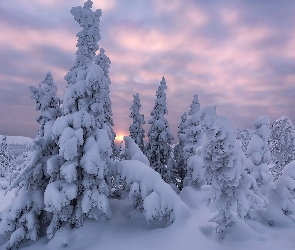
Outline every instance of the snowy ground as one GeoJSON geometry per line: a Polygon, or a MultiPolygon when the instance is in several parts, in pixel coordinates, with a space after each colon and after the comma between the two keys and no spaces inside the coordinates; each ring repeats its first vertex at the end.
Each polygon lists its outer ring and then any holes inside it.
{"type": "MultiPolygon", "coordinates": [[[[253,221],[248,223],[252,228],[243,228],[243,234],[240,228],[240,224],[236,226],[231,235],[231,239],[225,240],[222,244],[216,240],[214,230],[214,224],[207,222],[213,215],[202,201],[207,191],[196,191],[191,188],[186,188],[180,195],[183,200],[192,210],[192,216],[184,222],[177,222],[166,228],[159,228],[155,229],[153,225],[147,225],[145,218],[141,215],[128,219],[128,201],[111,200],[111,204],[113,213],[113,219],[109,221],[99,221],[91,220],[87,221],[83,227],[74,229],[64,228],[58,232],[54,238],[49,242],[45,236],[32,245],[22,248],[25,250],[54,250],[61,249],[86,250],[107,249],[146,250],[151,249],[172,250],[187,249],[185,250],[205,249],[216,250],[214,249],[250,250],[266,249],[271,250],[278,249],[282,250],[287,249],[295,249],[295,228],[270,228],[253,221]]],[[[2,210],[11,199],[13,195],[13,191],[4,197],[4,191],[0,189],[0,210],[2,210]]]]}

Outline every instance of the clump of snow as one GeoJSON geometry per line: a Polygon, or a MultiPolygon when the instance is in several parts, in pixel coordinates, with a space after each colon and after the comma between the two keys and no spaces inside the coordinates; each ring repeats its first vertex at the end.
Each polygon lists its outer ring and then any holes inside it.
{"type": "Polygon", "coordinates": [[[46,187],[44,195],[45,197],[44,202],[46,207],[45,209],[50,212],[55,211],[55,210],[60,211],[62,206],[65,206],[71,203],[69,202],[75,198],[76,198],[77,194],[77,188],[76,184],[67,182],[62,180],[61,180],[50,183],[47,187],[46,187]]]}

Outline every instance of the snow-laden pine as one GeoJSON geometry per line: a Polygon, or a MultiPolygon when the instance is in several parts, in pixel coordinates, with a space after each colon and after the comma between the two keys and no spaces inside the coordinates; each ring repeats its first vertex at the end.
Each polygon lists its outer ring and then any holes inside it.
{"type": "Polygon", "coordinates": [[[0,221],[0,234],[8,240],[3,246],[7,249],[17,248],[22,241],[31,240],[36,240],[39,234],[40,230],[42,224],[47,223],[50,219],[50,215],[44,210],[44,191],[49,182],[49,177],[46,171],[48,170],[47,160],[58,152],[57,144],[52,140],[51,131],[55,119],[60,115],[59,98],[56,96],[57,88],[53,81],[51,74],[49,72],[43,81],[36,87],[31,86],[32,97],[36,102],[36,109],[41,113],[37,120],[40,126],[36,139],[32,142],[30,156],[27,160],[24,167],[13,181],[7,192],[18,185],[16,196],[11,203],[2,211],[0,221]]]}
{"type": "Polygon", "coordinates": [[[168,112],[166,101],[166,95],[165,91],[167,88],[166,81],[163,76],[160,84],[156,93],[156,99],[154,107],[150,114],[152,118],[147,122],[151,125],[148,132],[148,136],[149,142],[147,143],[145,152],[150,162],[151,167],[159,173],[165,181],[169,182],[171,178],[172,167],[168,165],[169,161],[171,157],[171,148],[170,144],[174,138],[170,132],[168,122],[165,116],[168,112]]]}
{"type": "Polygon", "coordinates": [[[193,98],[192,104],[190,105],[190,109],[188,113],[189,116],[188,121],[186,132],[186,136],[185,143],[184,152],[185,162],[191,156],[195,154],[196,150],[197,147],[201,146],[202,142],[202,132],[199,119],[198,113],[200,110],[200,105],[197,94],[195,94],[193,98]]]}
{"type": "Polygon", "coordinates": [[[113,129],[114,123],[113,119],[112,104],[110,97],[110,87],[111,81],[109,75],[109,70],[111,62],[110,58],[105,54],[105,50],[102,48],[100,48],[100,51],[98,55],[94,58],[94,62],[101,67],[107,80],[105,87],[104,100],[103,105],[105,117],[105,121],[111,131],[111,136],[112,134],[111,140],[112,144],[112,148],[115,149],[115,145],[114,142],[116,135],[116,134],[113,129]]]}
{"type": "Polygon", "coordinates": [[[293,123],[287,116],[283,116],[273,121],[270,125],[270,129],[269,146],[271,154],[271,163],[273,166],[271,170],[275,181],[281,174],[284,167],[290,162],[295,159],[295,129],[293,123]]]}
{"type": "Polygon", "coordinates": [[[205,172],[205,176],[210,187],[207,199],[211,205],[211,209],[218,213],[211,221],[217,223],[216,230],[218,236],[222,239],[228,234],[232,227],[239,219],[243,220],[250,208],[255,206],[259,208],[265,203],[249,189],[252,184],[253,180],[244,170],[244,166],[243,155],[238,142],[236,140],[235,130],[232,124],[226,117],[218,116],[214,107],[205,107],[200,112],[200,118],[202,130],[206,135],[206,139],[202,147],[202,154],[204,162],[205,172]]]}
{"type": "Polygon", "coordinates": [[[184,160],[185,176],[183,185],[185,186],[189,185],[199,187],[203,184],[202,171],[202,159],[197,155],[197,148],[201,146],[204,141],[205,136],[201,129],[200,116],[199,112],[200,110],[200,104],[197,93],[193,97],[192,103],[190,106],[188,123],[186,131],[186,136],[184,148],[183,147],[184,153],[184,160]],[[194,159],[188,159],[194,155],[194,159]]]}
{"type": "Polygon", "coordinates": [[[71,13],[82,29],[77,35],[78,39],[75,64],[65,76],[67,82],[66,91],[63,98],[63,104],[62,115],[55,122],[52,129],[52,135],[59,148],[58,154],[48,159],[47,173],[50,177],[50,181],[45,190],[45,210],[53,214],[47,230],[47,237],[52,238],[57,230],[66,222],[74,226],[81,226],[87,217],[97,219],[101,216],[111,218],[111,212],[108,200],[109,188],[106,182],[108,171],[108,162],[112,153],[111,142],[113,138],[109,125],[105,118],[104,108],[105,102],[105,95],[108,94],[107,87],[109,83],[102,68],[93,61],[98,47],[98,42],[100,38],[99,25],[101,10],[92,11],[92,1],[88,0],[83,6],[73,7],[71,13]]]}
{"type": "MultiPolygon", "coordinates": [[[[272,176],[268,165],[270,161],[270,154],[268,146],[269,132],[270,118],[262,116],[256,120],[252,133],[251,139],[248,145],[246,153],[247,157],[246,165],[245,170],[249,174],[255,179],[257,186],[253,186],[253,192],[263,199],[267,203],[268,201],[266,197],[270,189],[275,187],[272,181],[272,176]]],[[[252,214],[251,216],[249,213],[250,217],[254,216],[257,217],[257,215],[252,214]]]]}
{"type": "Polygon", "coordinates": [[[185,167],[184,152],[184,148],[186,140],[186,132],[188,124],[188,119],[187,112],[184,112],[182,116],[181,115],[181,120],[179,124],[177,133],[178,135],[179,143],[175,146],[173,151],[174,155],[175,163],[175,170],[177,178],[176,177],[175,183],[180,190],[183,188],[183,183],[186,171],[185,167]]]}
{"type": "Polygon", "coordinates": [[[136,95],[133,95],[133,102],[131,108],[130,107],[131,112],[129,117],[131,118],[133,122],[132,123],[129,128],[130,136],[143,152],[144,150],[144,145],[145,131],[142,126],[145,124],[144,117],[144,115],[140,113],[141,105],[140,100],[138,92],[136,95]]]}

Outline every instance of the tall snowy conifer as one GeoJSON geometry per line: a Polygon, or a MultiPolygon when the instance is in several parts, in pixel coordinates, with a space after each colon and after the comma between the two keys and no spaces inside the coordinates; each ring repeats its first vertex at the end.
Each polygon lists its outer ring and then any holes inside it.
{"type": "Polygon", "coordinates": [[[19,185],[15,199],[2,212],[0,218],[0,235],[4,235],[8,240],[5,244],[6,249],[12,249],[17,248],[22,241],[29,240],[36,240],[39,233],[41,224],[48,222],[50,216],[44,209],[44,191],[49,182],[49,177],[46,171],[48,166],[47,159],[58,153],[58,147],[51,137],[52,126],[56,118],[60,115],[60,99],[56,96],[57,90],[50,73],[45,76],[45,80],[41,82],[37,88],[31,86],[32,97],[36,102],[36,110],[42,112],[36,121],[40,124],[40,128],[36,138],[31,145],[31,154],[24,167],[24,168],[12,183],[8,191],[19,185]]]}
{"type": "Polygon", "coordinates": [[[189,157],[195,154],[196,148],[200,146],[202,143],[202,132],[199,119],[198,113],[200,109],[200,105],[197,94],[195,94],[193,98],[192,104],[190,105],[190,109],[188,113],[189,115],[188,123],[186,131],[186,137],[184,149],[184,153],[185,163],[189,157]]]}
{"type": "Polygon", "coordinates": [[[173,137],[169,130],[169,126],[168,122],[164,116],[169,113],[168,112],[166,101],[166,95],[165,91],[167,88],[166,82],[163,76],[160,85],[156,93],[156,98],[155,105],[153,109],[150,114],[152,116],[148,123],[151,124],[148,134],[149,141],[146,146],[146,154],[150,162],[151,167],[159,173],[165,181],[169,181],[171,172],[172,170],[168,165],[169,158],[171,158],[171,146],[169,145],[174,138],[173,137]]]}
{"type": "Polygon", "coordinates": [[[271,123],[270,127],[270,131],[269,146],[271,154],[271,164],[273,164],[271,171],[275,181],[280,176],[284,167],[293,160],[295,159],[295,131],[294,126],[290,119],[286,116],[282,116],[271,123]]]}
{"type": "Polygon", "coordinates": [[[138,92],[136,95],[133,95],[133,103],[130,109],[131,111],[131,113],[129,117],[132,118],[133,122],[130,126],[129,128],[130,136],[139,147],[143,152],[144,150],[144,144],[145,132],[143,128],[142,127],[143,124],[145,124],[144,117],[144,115],[140,113],[141,105],[140,100],[138,92]]]}
{"type": "Polygon", "coordinates": [[[112,107],[112,103],[110,97],[110,87],[111,81],[109,75],[109,70],[111,62],[110,58],[105,54],[105,50],[102,48],[100,48],[100,53],[96,56],[94,60],[96,64],[100,66],[103,70],[105,76],[107,80],[107,83],[105,87],[105,93],[103,107],[104,108],[105,120],[110,129],[111,133],[111,136],[112,148],[114,148],[114,142],[116,135],[116,134],[113,129],[114,124],[112,116],[113,116],[112,107]]]}
{"type": "Polygon", "coordinates": [[[177,174],[177,178],[178,178],[180,182],[179,183],[175,183],[178,187],[181,190],[183,186],[183,180],[185,176],[185,172],[184,151],[184,147],[186,140],[186,132],[188,124],[188,117],[186,112],[185,111],[181,117],[181,120],[178,127],[178,136],[179,142],[174,148],[174,158],[176,162],[175,166],[175,170],[177,174]]]}
{"type": "Polygon", "coordinates": [[[197,148],[202,145],[204,139],[204,135],[202,132],[200,121],[199,113],[200,109],[200,104],[197,93],[195,94],[193,98],[192,104],[190,106],[190,111],[188,112],[189,116],[188,123],[186,131],[186,138],[184,148],[183,147],[184,153],[184,162],[185,176],[183,186],[190,185],[197,186],[199,187],[202,181],[198,178],[194,180],[193,174],[194,168],[202,168],[202,166],[195,166],[193,169],[192,166],[188,167],[188,162],[189,158],[195,155],[196,153],[197,148]]]}
{"type": "Polygon", "coordinates": [[[239,218],[243,220],[251,206],[259,207],[263,206],[263,201],[249,189],[252,184],[252,180],[248,174],[244,171],[244,164],[242,152],[236,138],[233,126],[227,118],[216,115],[216,110],[212,107],[206,107],[201,110],[200,117],[202,129],[206,135],[206,139],[202,149],[202,153],[204,161],[205,175],[208,183],[211,184],[208,195],[208,200],[214,210],[219,212],[211,221],[217,223],[216,231],[221,239],[225,237],[237,220],[239,218]]]}
{"type": "Polygon", "coordinates": [[[256,121],[253,129],[253,133],[250,141],[247,148],[246,155],[247,155],[246,170],[251,176],[253,176],[256,181],[258,189],[255,193],[261,197],[265,199],[265,197],[268,193],[269,189],[273,187],[272,176],[269,170],[268,165],[270,161],[270,154],[268,146],[269,132],[269,128],[270,122],[269,118],[261,116],[256,121]]]}
{"type": "Polygon", "coordinates": [[[52,131],[54,139],[59,146],[59,150],[58,155],[54,156],[48,160],[48,164],[47,171],[50,176],[50,182],[45,191],[45,209],[53,214],[50,224],[47,229],[47,234],[48,238],[52,238],[57,230],[65,223],[69,223],[76,226],[81,226],[86,218],[97,218],[101,215],[107,218],[111,218],[111,212],[107,197],[109,193],[109,189],[106,183],[106,179],[108,172],[108,161],[112,153],[111,146],[112,135],[108,124],[105,119],[104,107],[107,85],[109,84],[102,68],[94,63],[95,54],[98,48],[98,42],[100,38],[99,23],[101,14],[101,10],[92,11],[92,1],[88,0],[83,7],[80,6],[71,8],[71,13],[82,29],[77,35],[78,39],[76,57],[74,65],[66,75],[65,79],[67,82],[66,90],[63,100],[63,105],[62,116],[55,121],[52,131]]]}

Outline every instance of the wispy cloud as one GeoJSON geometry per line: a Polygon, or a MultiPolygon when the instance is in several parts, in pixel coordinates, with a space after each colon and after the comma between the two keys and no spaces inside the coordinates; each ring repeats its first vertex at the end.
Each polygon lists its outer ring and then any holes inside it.
{"type": "MultiPolygon", "coordinates": [[[[95,2],[93,7],[102,9],[100,46],[105,48],[112,62],[110,71],[111,81],[111,96],[115,121],[115,130],[120,134],[128,134],[128,127],[132,120],[128,117],[133,94],[140,93],[142,109],[147,121],[155,99],[155,93],[162,76],[165,76],[168,84],[167,99],[169,113],[168,118],[171,129],[175,135],[182,112],[188,110],[194,94],[198,94],[202,105],[217,105],[218,112],[229,117],[237,127],[251,127],[259,115],[266,115],[275,118],[286,114],[295,122],[294,106],[295,102],[295,33],[294,14],[295,2],[291,0],[277,1],[197,1],[189,0],[184,2],[173,0],[134,1],[104,0],[95,2]]],[[[39,83],[47,71],[51,71],[57,84],[61,95],[65,88],[63,77],[71,66],[75,57],[76,33],[80,30],[69,12],[71,6],[83,5],[83,1],[59,1],[55,0],[37,1],[29,1],[20,0],[16,3],[8,0],[3,0],[0,4],[0,28],[2,32],[0,39],[0,96],[1,100],[0,115],[6,119],[0,121],[0,134],[22,134],[34,137],[38,127],[34,120],[37,115],[27,87],[39,83]]]]}

